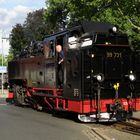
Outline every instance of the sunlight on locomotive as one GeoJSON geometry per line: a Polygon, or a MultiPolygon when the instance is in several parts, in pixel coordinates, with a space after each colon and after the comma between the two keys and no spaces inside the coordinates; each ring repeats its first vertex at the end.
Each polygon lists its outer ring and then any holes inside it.
{"type": "Polygon", "coordinates": [[[88,38],[84,39],[85,40],[81,43],[81,47],[84,47],[92,45],[92,41],[93,42],[90,38],[88,38]]]}
{"type": "Polygon", "coordinates": [[[74,36],[70,37],[68,39],[69,48],[71,49],[73,49],[77,48],[77,46],[78,42],[76,37],[74,36]]]}

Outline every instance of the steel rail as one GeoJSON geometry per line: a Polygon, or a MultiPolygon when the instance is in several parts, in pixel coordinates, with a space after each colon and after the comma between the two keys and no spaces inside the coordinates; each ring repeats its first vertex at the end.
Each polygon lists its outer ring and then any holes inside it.
{"type": "Polygon", "coordinates": [[[113,127],[114,127],[119,130],[129,133],[136,135],[139,135],[140,137],[140,119],[138,118],[133,118],[135,117],[131,118],[126,122],[118,122],[114,124],[113,123],[113,127]],[[134,120],[135,122],[136,123],[133,122],[134,120]]]}

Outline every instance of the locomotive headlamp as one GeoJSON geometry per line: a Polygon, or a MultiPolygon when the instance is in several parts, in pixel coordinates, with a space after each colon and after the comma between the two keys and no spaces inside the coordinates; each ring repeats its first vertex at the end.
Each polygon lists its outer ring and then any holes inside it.
{"type": "Polygon", "coordinates": [[[96,77],[98,81],[101,81],[102,80],[102,76],[101,75],[97,75],[97,77],[96,77]]]}
{"type": "Polygon", "coordinates": [[[117,28],[114,26],[112,29],[113,32],[117,32],[117,28]]]}
{"type": "Polygon", "coordinates": [[[93,77],[96,78],[98,82],[103,82],[104,80],[104,75],[102,74],[98,74],[93,77]]]}
{"type": "Polygon", "coordinates": [[[131,73],[130,75],[129,73],[129,80],[133,82],[134,81],[136,80],[136,76],[135,75],[131,73]]]}

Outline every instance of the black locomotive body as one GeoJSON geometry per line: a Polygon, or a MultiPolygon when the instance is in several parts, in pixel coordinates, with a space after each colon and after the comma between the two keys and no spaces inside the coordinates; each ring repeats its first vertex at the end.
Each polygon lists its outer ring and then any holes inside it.
{"type": "Polygon", "coordinates": [[[140,101],[139,88],[136,76],[139,75],[138,71],[136,67],[138,63],[135,58],[137,57],[129,45],[127,35],[116,32],[116,27],[108,23],[85,22],[80,25],[57,33],[46,37],[42,43],[44,45],[35,45],[41,50],[40,53],[36,53],[29,51],[20,57],[8,63],[8,69],[10,89],[9,91],[13,96],[15,103],[19,105],[29,104],[37,108],[45,108],[53,110],[57,110],[73,112],[77,113],[78,119],[84,122],[103,121],[113,121],[125,119],[131,116],[133,111],[140,110],[140,101]],[[64,51],[63,74],[63,81],[61,87],[57,81],[59,77],[57,55],[55,48],[57,44],[61,45],[64,51]]]}

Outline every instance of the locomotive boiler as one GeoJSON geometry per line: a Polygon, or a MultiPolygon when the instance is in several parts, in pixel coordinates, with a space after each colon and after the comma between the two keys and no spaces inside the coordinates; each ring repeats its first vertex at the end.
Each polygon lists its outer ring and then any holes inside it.
{"type": "Polygon", "coordinates": [[[77,26],[46,36],[42,42],[35,42],[26,49],[25,49],[12,61],[8,65],[8,73],[10,89],[9,88],[9,93],[13,94],[13,100],[16,105],[30,105],[37,109],[41,109],[70,112],[74,112],[79,120],[83,122],[119,121],[131,117],[134,111],[140,110],[140,103],[139,84],[137,76],[139,73],[136,65],[140,64],[137,60],[138,56],[130,46],[129,44],[127,35],[118,32],[116,27],[109,23],[89,22],[84,22],[77,26]],[[58,62],[58,54],[56,51],[56,45],[61,45],[64,56],[62,75],[59,75],[58,62]],[[60,77],[62,80],[61,84],[59,81],[60,77]]]}

